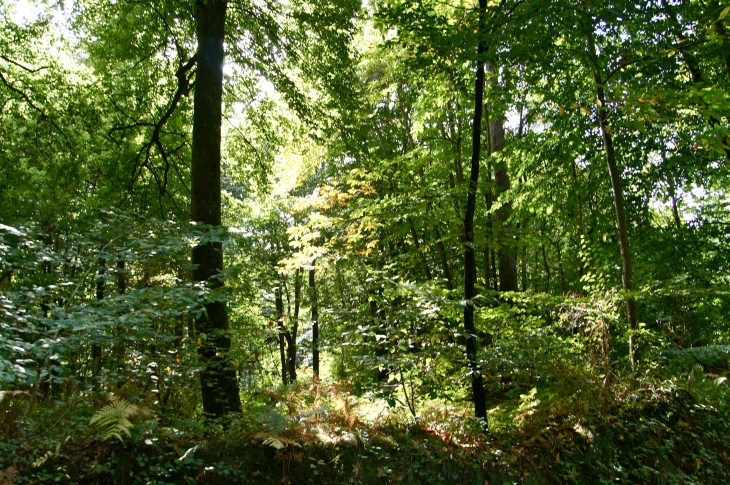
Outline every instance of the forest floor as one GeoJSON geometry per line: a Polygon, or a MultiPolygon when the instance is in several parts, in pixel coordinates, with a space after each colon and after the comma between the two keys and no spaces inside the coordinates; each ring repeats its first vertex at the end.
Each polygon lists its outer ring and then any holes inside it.
{"type": "Polygon", "coordinates": [[[491,431],[485,434],[478,422],[466,417],[469,408],[431,402],[415,420],[403,408],[383,414],[372,413],[385,403],[357,398],[340,386],[320,386],[310,382],[282,392],[261,391],[240,415],[204,424],[192,419],[172,422],[154,418],[121,398],[110,403],[101,426],[88,424],[95,408],[98,415],[100,397],[69,406],[60,403],[35,422],[33,433],[17,424],[12,437],[8,417],[22,407],[4,403],[3,437],[0,441],[0,485],[42,483],[115,484],[209,484],[240,483],[263,484],[499,484],[606,483],[635,484],[730,484],[730,427],[724,414],[686,389],[672,388],[616,389],[609,393],[596,387],[592,393],[579,392],[571,399],[532,392],[493,407],[490,416],[491,431]]]}

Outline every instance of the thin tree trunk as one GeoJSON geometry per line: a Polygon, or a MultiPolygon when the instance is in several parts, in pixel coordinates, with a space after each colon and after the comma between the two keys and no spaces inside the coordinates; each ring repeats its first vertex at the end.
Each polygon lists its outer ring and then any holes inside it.
{"type": "MultiPolygon", "coordinates": [[[[121,323],[116,328],[116,339],[118,343],[114,345],[114,351],[116,362],[122,367],[124,364],[126,352],[126,339],[124,335],[126,330],[121,323]]],[[[118,295],[125,295],[127,288],[128,276],[126,270],[126,262],[122,259],[118,259],[116,263],[116,268],[115,275],[118,295]]],[[[122,383],[117,383],[120,388],[122,383]]]]}
{"type": "Polygon", "coordinates": [[[319,366],[319,329],[318,306],[318,297],[316,287],[315,269],[313,266],[309,271],[309,291],[312,326],[312,342],[313,364],[313,372],[316,379],[318,379],[320,371],[319,366]]]}
{"type": "MultiPolygon", "coordinates": [[[[409,222],[412,239],[413,239],[415,248],[417,253],[421,254],[421,249],[420,243],[413,220],[409,219],[409,222]]],[[[423,253],[424,263],[424,271],[426,278],[430,281],[433,279],[428,262],[428,260],[425,253],[423,253]]]]}
{"type": "MultiPolygon", "coordinates": [[[[381,328],[383,333],[386,337],[382,343],[377,342],[375,352],[379,361],[383,361],[383,366],[379,368],[377,378],[378,382],[388,382],[391,374],[391,366],[388,357],[389,353],[388,342],[389,333],[386,310],[382,304],[377,311],[377,320],[381,328]]],[[[382,298],[382,289],[380,294],[382,298]]]]}
{"type": "Polygon", "coordinates": [[[181,347],[183,342],[184,334],[185,314],[180,314],[175,321],[175,325],[174,332],[175,338],[173,344],[176,349],[181,347]]]}
{"type": "Polygon", "coordinates": [[[489,250],[486,246],[483,252],[484,267],[485,283],[485,287],[488,291],[491,285],[490,260],[489,255],[490,255],[489,250]]]}
{"type": "Polygon", "coordinates": [[[546,274],[545,293],[550,293],[550,281],[551,277],[550,268],[547,261],[545,245],[544,242],[541,242],[541,251],[543,263],[543,267],[546,274]]]}
{"type": "MultiPolygon", "coordinates": [[[[629,327],[632,332],[638,330],[638,313],[636,299],[629,293],[633,291],[633,279],[632,258],[630,246],[627,219],[625,211],[621,174],[618,168],[610,127],[608,122],[609,114],[604,91],[604,85],[599,66],[593,31],[587,31],[587,40],[588,54],[591,65],[598,107],[598,120],[604,144],[604,150],[611,180],[622,264],[622,275],[623,289],[627,292],[626,304],[629,327]]],[[[640,360],[640,350],[636,337],[632,334],[629,338],[629,351],[632,370],[636,371],[640,360]]]]}
{"type": "MultiPolygon", "coordinates": [[[[386,324],[386,314],[384,308],[378,309],[378,302],[374,299],[370,299],[369,304],[370,316],[374,327],[380,331],[376,331],[376,335],[382,334],[386,337],[382,344],[376,336],[375,344],[375,355],[378,362],[377,382],[387,382],[390,374],[390,368],[385,358],[388,354],[387,342],[388,338],[386,324]]],[[[382,287],[379,291],[379,296],[382,297],[382,287]]]]}
{"type": "MultiPolygon", "coordinates": [[[[500,222],[501,242],[498,250],[499,284],[500,291],[518,291],[518,286],[515,249],[512,227],[507,223],[512,210],[511,201],[504,201],[496,214],[496,219],[500,222]]],[[[505,147],[504,116],[500,115],[489,121],[490,150],[492,154],[502,151],[505,147]]],[[[494,163],[494,180],[500,197],[504,197],[503,193],[509,190],[511,185],[507,167],[504,161],[499,160],[494,163]]],[[[487,68],[488,72],[495,72],[494,66],[488,63],[487,68]]]]}
{"type": "Polygon", "coordinates": [[[117,291],[120,296],[126,293],[128,277],[125,268],[125,261],[121,259],[117,261],[116,282],[117,280],[117,291]]]}
{"type": "MultiPolygon", "coordinates": [[[[221,0],[196,0],[197,65],[194,100],[191,178],[191,217],[193,221],[210,226],[221,226],[221,137],[225,17],[227,4],[221,0]]],[[[235,369],[228,358],[231,342],[228,332],[228,317],[225,302],[213,301],[205,304],[205,310],[196,321],[198,334],[206,334],[198,348],[198,353],[203,369],[200,373],[203,407],[205,414],[219,416],[232,412],[240,412],[241,405],[235,369]]],[[[208,243],[194,247],[192,252],[193,278],[195,282],[205,282],[210,289],[222,288],[223,251],[221,243],[208,243]]]]}
{"type": "Polygon", "coordinates": [[[528,284],[527,279],[527,250],[526,246],[522,246],[521,269],[521,288],[523,292],[527,291],[528,284]]]}
{"type": "Polygon", "coordinates": [[[672,212],[674,223],[677,230],[681,230],[682,226],[681,218],[679,213],[678,206],[676,198],[676,193],[675,180],[673,176],[669,176],[669,192],[671,203],[672,212]]]}
{"type": "MultiPolygon", "coordinates": [[[[96,381],[95,386],[99,386],[98,379],[101,372],[102,364],[102,347],[98,340],[101,339],[101,334],[97,333],[95,337],[95,341],[92,345],[92,373],[96,381]]],[[[106,262],[104,258],[100,258],[96,282],[96,295],[97,301],[102,301],[105,296],[105,284],[106,262]]]]}
{"type": "Polygon", "coordinates": [[[441,263],[445,282],[448,290],[453,290],[452,277],[445,246],[444,244],[438,227],[434,226],[434,229],[437,241],[436,240],[437,248],[441,263]]]}
{"type": "Polygon", "coordinates": [[[487,161],[487,186],[484,194],[487,213],[487,230],[485,236],[485,248],[484,252],[486,277],[486,288],[494,287],[496,292],[498,286],[497,279],[496,268],[494,260],[494,252],[491,248],[494,241],[494,232],[493,217],[491,213],[493,202],[491,171],[491,161],[487,161]]]}
{"type": "Polygon", "coordinates": [[[282,385],[288,385],[289,381],[288,376],[288,371],[286,347],[286,339],[285,334],[286,332],[284,320],[284,307],[281,282],[275,290],[275,301],[277,321],[278,338],[281,369],[282,385]]]}
{"type": "Polygon", "coordinates": [[[560,244],[560,240],[559,238],[556,244],[555,244],[558,261],[558,268],[561,281],[561,291],[564,296],[566,290],[566,286],[565,273],[563,268],[562,255],[560,244]]]}
{"type": "Polygon", "coordinates": [[[288,377],[290,382],[295,382],[297,378],[296,373],[297,340],[298,328],[298,324],[301,302],[301,297],[302,277],[303,269],[298,267],[295,273],[294,304],[294,311],[292,320],[286,331],[287,343],[288,377]]]}
{"type": "Polygon", "coordinates": [[[472,151],[470,176],[466,210],[464,221],[465,283],[464,329],[466,341],[466,353],[467,363],[472,379],[472,388],[475,417],[483,420],[483,427],[487,430],[486,413],[486,402],[483,384],[483,378],[478,365],[476,332],[474,321],[474,302],[477,271],[474,247],[474,220],[480,163],[481,133],[484,85],[484,56],[487,50],[486,40],[484,38],[486,7],[487,0],[479,0],[480,16],[479,40],[477,50],[475,93],[475,99],[473,119],[472,151]]]}
{"type": "MultiPolygon", "coordinates": [[[[574,185],[576,194],[577,204],[578,231],[579,235],[579,245],[583,243],[585,231],[584,227],[583,204],[577,173],[576,164],[574,160],[571,165],[574,185]]],[[[581,257],[579,260],[579,285],[585,273],[584,261],[581,257]]]]}

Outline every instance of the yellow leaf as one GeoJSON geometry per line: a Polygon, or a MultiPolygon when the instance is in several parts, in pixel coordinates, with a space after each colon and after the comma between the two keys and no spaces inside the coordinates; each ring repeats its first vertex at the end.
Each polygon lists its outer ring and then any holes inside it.
{"type": "Polygon", "coordinates": [[[612,132],[612,128],[608,125],[607,124],[604,128],[607,133],[610,134],[612,132]]]}
{"type": "Polygon", "coordinates": [[[730,12],[730,6],[726,6],[722,11],[719,17],[718,16],[718,20],[723,20],[730,12]]]}
{"type": "Polygon", "coordinates": [[[561,116],[562,115],[564,114],[564,109],[561,105],[559,108],[559,112],[561,116]]]}
{"type": "Polygon", "coordinates": [[[585,116],[589,114],[589,110],[585,107],[584,106],[580,106],[580,110],[581,114],[585,116]]]}

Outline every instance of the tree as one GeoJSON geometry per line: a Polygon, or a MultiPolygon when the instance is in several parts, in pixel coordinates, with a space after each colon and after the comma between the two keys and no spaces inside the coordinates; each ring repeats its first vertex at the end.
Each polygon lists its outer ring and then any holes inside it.
{"type": "Polygon", "coordinates": [[[320,349],[319,326],[318,296],[316,284],[316,270],[314,266],[308,270],[308,285],[312,324],[313,328],[312,333],[312,368],[315,376],[319,379],[320,371],[320,349]]]}
{"type": "MultiPolygon", "coordinates": [[[[612,134],[609,124],[609,111],[604,89],[607,81],[607,77],[600,66],[595,42],[595,27],[592,21],[587,20],[590,13],[586,12],[582,24],[586,38],[587,58],[593,78],[598,110],[598,120],[603,141],[603,147],[611,181],[622,266],[622,277],[623,289],[628,293],[626,297],[626,305],[630,331],[638,330],[638,313],[636,300],[634,296],[630,294],[634,289],[632,256],[629,241],[629,231],[627,225],[627,218],[624,206],[624,198],[621,174],[618,169],[612,134]]],[[[629,340],[629,349],[632,368],[636,370],[640,357],[635,335],[630,335],[629,340]]]]}
{"type": "Polygon", "coordinates": [[[478,365],[476,331],[474,323],[474,304],[477,268],[474,245],[474,230],[473,226],[479,174],[481,141],[484,82],[484,56],[487,51],[487,41],[485,37],[486,12],[487,4],[486,0],[479,0],[479,17],[478,44],[476,55],[476,73],[474,105],[471,166],[464,227],[465,274],[464,307],[464,330],[466,338],[466,351],[467,361],[471,376],[475,417],[484,420],[486,430],[486,404],[481,371],[478,365]]]}
{"type": "MultiPolygon", "coordinates": [[[[211,226],[221,226],[221,141],[223,74],[225,23],[227,3],[221,0],[197,0],[196,4],[197,42],[198,40],[196,83],[194,102],[192,154],[191,219],[195,222],[211,226]]],[[[206,303],[204,312],[196,318],[196,329],[201,339],[197,352],[204,367],[200,375],[204,409],[207,414],[217,416],[242,410],[235,369],[228,357],[231,342],[228,333],[228,318],[225,302],[219,300],[206,303]]],[[[218,289],[222,287],[223,254],[222,243],[210,241],[193,248],[192,263],[196,265],[193,274],[194,280],[202,283],[210,289],[218,289]]]]}
{"type": "MultiPolygon", "coordinates": [[[[516,262],[516,247],[512,239],[514,231],[509,220],[512,210],[512,203],[501,199],[501,206],[497,211],[496,216],[502,236],[498,251],[499,285],[500,291],[518,291],[518,286],[516,262]]],[[[504,114],[494,113],[490,109],[490,118],[488,122],[488,130],[490,155],[496,155],[505,148],[504,114]]],[[[510,189],[510,178],[505,161],[497,158],[494,164],[494,178],[495,186],[501,195],[510,189]]],[[[497,70],[493,64],[488,64],[488,71],[494,76],[498,75],[497,70]]],[[[488,194],[489,201],[491,205],[491,194],[488,194]]],[[[491,84],[496,84],[497,80],[493,79],[491,84]]],[[[504,199],[505,195],[499,197],[504,199]]]]}

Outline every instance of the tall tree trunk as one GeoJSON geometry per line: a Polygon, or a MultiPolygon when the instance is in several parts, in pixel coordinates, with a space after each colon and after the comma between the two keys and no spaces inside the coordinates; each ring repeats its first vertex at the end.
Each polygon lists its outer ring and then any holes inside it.
{"type": "MultiPolygon", "coordinates": [[[[388,382],[391,370],[388,357],[389,353],[389,332],[386,309],[383,303],[383,289],[382,285],[378,285],[377,294],[377,298],[369,297],[369,307],[370,315],[376,335],[374,345],[374,351],[377,364],[378,362],[377,377],[377,382],[388,382]],[[381,341],[377,336],[378,334],[384,336],[381,341]]],[[[370,341],[370,337],[365,337],[370,341]]]]}
{"type": "Polygon", "coordinates": [[[484,251],[485,267],[485,286],[488,290],[493,286],[496,292],[498,286],[497,281],[496,268],[494,264],[494,253],[492,246],[494,239],[494,229],[493,218],[491,211],[493,203],[491,169],[491,161],[487,161],[487,186],[484,194],[487,212],[487,229],[485,235],[485,247],[484,251]]]}
{"type": "Polygon", "coordinates": [[[118,294],[122,295],[126,293],[128,276],[127,275],[125,267],[126,267],[124,259],[119,259],[116,266],[117,270],[116,272],[117,290],[118,294]]]}
{"type": "Polygon", "coordinates": [[[490,259],[490,255],[489,248],[485,246],[483,253],[484,266],[485,282],[485,289],[489,290],[491,285],[490,259]]]}
{"type": "Polygon", "coordinates": [[[278,336],[282,383],[286,386],[289,382],[288,377],[288,371],[286,347],[286,341],[285,332],[286,332],[284,320],[284,307],[281,282],[275,290],[275,301],[277,321],[278,336]]]}
{"type": "MultiPolygon", "coordinates": [[[[99,341],[101,337],[100,332],[95,336],[96,340],[92,345],[92,371],[94,378],[96,381],[95,386],[99,385],[97,377],[98,378],[101,372],[102,362],[102,347],[99,341]]],[[[106,262],[104,258],[100,258],[96,282],[96,295],[97,301],[102,301],[105,296],[105,284],[106,262]]]]}
{"type": "MultiPolygon", "coordinates": [[[[585,231],[584,227],[583,204],[577,172],[577,168],[574,160],[571,165],[574,185],[574,189],[576,193],[578,226],[579,242],[579,247],[583,243],[585,231]]],[[[585,265],[583,257],[579,258],[579,284],[582,284],[582,278],[585,273],[585,265]]]]}
{"type": "MultiPolygon", "coordinates": [[[[389,350],[388,343],[389,331],[386,310],[382,304],[379,309],[375,307],[377,311],[377,320],[382,332],[386,337],[381,344],[381,342],[376,342],[375,354],[379,361],[384,364],[378,368],[377,381],[387,383],[389,380],[392,368],[388,360],[389,350]]],[[[380,294],[382,299],[382,288],[380,294]]],[[[372,301],[371,303],[371,311],[372,309],[372,301]]]]}
{"type": "Polygon", "coordinates": [[[472,378],[472,388],[475,417],[484,421],[483,426],[487,429],[486,416],[486,402],[483,384],[483,378],[478,365],[476,332],[474,321],[474,303],[477,269],[474,245],[474,220],[480,163],[481,133],[484,86],[484,56],[487,50],[486,41],[484,37],[487,0],[479,0],[479,40],[477,50],[475,93],[475,100],[473,118],[472,153],[469,185],[466,210],[464,221],[465,281],[464,332],[465,332],[467,364],[472,378]]]}
{"type": "MultiPolygon", "coordinates": [[[[629,242],[628,224],[624,206],[624,201],[621,174],[618,169],[611,131],[608,120],[609,114],[604,91],[604,83],[599,65],[593,30],[586,30],[587,38],[588,56],[592,71],[596,96],[598,104],[598,120],[604,144],[604,150],[612,186],[622,265],[622,276],[623,288],[627,293],[626,300],[627,316],[630,330],[634,333],[638,328],[638,312],[636,300],[630,293],[633,289],[633,281],[632,258],[629,242]]],[[[640,358],[640,350],[635,336],[631,335],[629,339],[629,351],[632,370],[636,371],[640,358]]]]}
{"type": "Polygon", "coordinates": [[[296,373],[297,340],[298,328],[298,324],[301,302],[301,292],[303,268],[298,268],[295,272],[294,305],[294,311],[293,316],[285,334],[287,339],[287,350],[288,376],[290,382],[295,382],[297,378],[296,373]]]}
{"type": "Polygon", "coordinates": [[[550,281],[551,277],[550,268],[547,261],[546,251],[544,241],[540,244],[544,270],[546,275],[545,289],[545,293],[550,293],[550,281]]]}
{"type": "Polygon", "coordinates": [[[561,241],[559,238],[555,244],[558,261],[558,268],[561,281],[561,291],[564,296],[566,289],[566,285],[565,274],[563,266],[562,257],[562,253],[560,245],[561,241]]]}
{"type": "MultiPolygon", "coordinates": [[[[513,239],[513,231],[508,222],[512,209],[511,201],[502,201],[502,205],[496,213],[496,218],[500,223],[501,241],[498,251],[499,283],[500,291],[518,291],[516,248],[513,239]]],[[[489,121],[490,150],[492,154],[502,151],[505,147],[504,116],[500,115],[489,121]]],[[[494,162],[494,177],[497,190],[500,195],[510,189],[510,180],[506,164],[502,160],[494,162]]],[[[495,67],[490,64],[486,67],[489,72],[495,72],[495,67]]]]}
{"type": "MultiPolygon", "coordinates": [[[[194,101],[191,179],[191,215],[193,221],[211,226],[221,226],[221,136],[225,16],[227,4],[221,0],[196,0],[197,66],[194,101]]],[[[198,334],[206,334],[197,352],[204,369],[200,373],[203,407],[206,414],[216,416],[242,410],[235,369],[228,358],[231,342],[228,332],[228,317],[225,302],[213,301],[205,304],[205,310],[196,321],[198,334]]],[[[206,243],[195,247],[192,252],[193,278],[195,282],[205,282],[210,289],[222,288],[223,251],[221,243],[206,243]]]]}
{"type": "Polygon", "coordinates": [[[682,223],[678,208],[678,204],[676,198],[676,184],[674,176],[670,175],[668,179],[670,200],[673,218],[677,230],[681,230],[682,226],[682,223]]]}
{"type": "MultiPolygon", "coordinates": [[[[115,330],[117,343],[114,346],[115,361],[121,366],[124,366],[123,362],[125,361],[126,351],[126,339],[124,335],[126,331],[123,324],[117,325],[115,330]]],[[[122,259],[118,259],[116,263],[116,268],[115,275],[118,295],[124,295],[127,289],[128,275],[126,271],[126,262],[122,259]]],[[[121,387],[122,383],[118,381],[117,386],[121,387]]]]}
{"type": "Polygon", "coordinates": [[[521,288],[522,292],[527,292],[528,285],[527,276],[527,248],[523,244],[522,248],[521,267],[521,288]]]}
{"type": "Polygon", "coordinates": [[[442,239],[441,234],[437,226],[434,226],[434,229],[437,241],[436,240],[438,254],[441,262],[444,279],[446,286],[449,291],[453,290],[452,277],[445,246],[442,239]]]}
{"type": "MultiPolygon", "coordinates": [[[[413,220],[409,218],[409,223],[411,235],[414,242],[414,245],[417,253],[421,254],[421,247],[419,239],[413,220]]],[[[423,253],[424,265],[424,272],[427,280],[432,281],[433,277],[431,273],[429,265],[428,260],[425,253],[423,253]]]]}
{"type": "Polygon", "coordinates": [[[313,266],[309,271],[309,291],[312,326],[312,342],[313,364],[313,371],[315,378],[319,379],[319,330],[318,307],[318,297],[316,287],[315,269],[313,266]]]}

